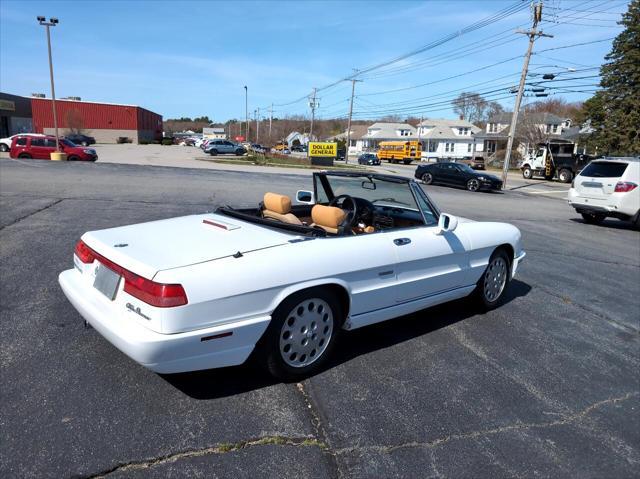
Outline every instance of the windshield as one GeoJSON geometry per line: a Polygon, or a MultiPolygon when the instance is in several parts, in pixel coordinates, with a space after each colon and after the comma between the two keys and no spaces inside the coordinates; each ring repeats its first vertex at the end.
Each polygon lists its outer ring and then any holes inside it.
{"type": "Polygon", "coordinates": [[[463,170],[469,173],[476,173],[469,165],[462,163],[457,165],[463,170]]]}
{"type": "Polygon", "coordinates": [[[374,205],[399,207],[410,210],[418,211],[418,207],[415,200],[408,183],[402,182],[387,181],[379,178],[369,178],[365,176],[357,176],[353,177],[345,176],[337,176],[327,175],[326,177],[331,192],[326,192],[322,184],[316,184],[316,188],[318,193],[318,202],[323,203],[327,203],[330,201],[329,194],[333,193],[332,197],[346,194],[355,198],[362,198],[374,204],[374,205]]]}
{"type": "Polygon", "coordinates": [[[70,147],[77,147],[77,145],[71,141],[67,139],[61,139],[58,141],[64,145],[70,147]]]}

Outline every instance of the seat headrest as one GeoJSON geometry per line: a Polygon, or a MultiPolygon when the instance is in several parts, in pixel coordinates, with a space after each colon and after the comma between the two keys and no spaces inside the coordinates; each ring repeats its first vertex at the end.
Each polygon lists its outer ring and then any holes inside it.
{"type": "Polygon", "coordinates": [[[267,192],[264,196],[263,201],[265,209],[269,210],[282,215],[288,214],[291,210],[291,201],[289,197],[285,195],[276,194],[276,193],[267,192]]]}
{"type": "Polygon", "coordinates": [[[312,209],[311,213],[313,222],[318,225],[333,228],[338,228],[346,217],[346,213],[341,209],[336,207],[319,205],[315,205],[312,209]]]}

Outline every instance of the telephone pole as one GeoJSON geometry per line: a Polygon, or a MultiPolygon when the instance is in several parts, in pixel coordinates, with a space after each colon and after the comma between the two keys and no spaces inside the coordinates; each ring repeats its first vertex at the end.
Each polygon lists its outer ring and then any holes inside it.
{"type": "Polygon", "coordinates": [[[526,31],[518,30],[515,32],[527,35],[529,38],[529,44],[525,57],[521,76],[517,95],[512,116],[504,162],[502,178],[503,189],[506,189],[507,177],[511,156],[512,149],[517,126],[517,122],[522,98],[524,91],[530,58],[536,37],[554,37],[551,35],[545,34],[541,31],[537,31],[537,24],[541,21],[543,4],[541,0],[534,6],[533,19],[533,24],[531,29],[526,31]]]}
{"type": "Polygon", "coordinates": [[[255,110],[256,130],[256,138],[255,142],[258,143],[259,143],[259,123],[260,119],[259,118],[260,112],[260,108],[258,108],[255,110]]]}
{"type": "Polygon", "coordinates": [[[245,136],[245,141],[249,141],[249,124],[248,103],[248,89],[246,85],[244,86],[245,92],[245,119],[246,123],[245,136]]]}
{"type": "Polygon", "coordinates": [[[269,127],[269,142],[271,142],[272,133],[272,129],[273,111],[273,104],[272,102],[270,108],[269,127]]]}
{"type": "MultiPolygon", "coordinates": [[[[361,81],[354,78],[350,80],[352,83],[352,89],[350,103],[348,122],[347,129],[347,134],[345,148],[345,164],[348,164],[348,159],[350,143],[351,135],[351,128],[353,105],[355,89],[355,83],[361,81]]],[[[357,70],[356,73],[357,75],[357,70]]]]}
{"type": "Polygon", "coordinates": [[[310,140],[313,140],[313,130],[315,115],[315,110],[319,105],[319,103],[316,98],[317,88],[316,89],[314,86],[312,95],[309,98],[309,105],[311,109],[312,115],[311,114],[310,136],[309,134],[310,140]]]}

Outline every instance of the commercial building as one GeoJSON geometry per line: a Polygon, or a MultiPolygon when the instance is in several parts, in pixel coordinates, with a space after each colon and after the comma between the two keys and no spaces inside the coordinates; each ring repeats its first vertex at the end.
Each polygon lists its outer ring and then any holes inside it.
{"type": "MultiPolygon", "coordinates": [[[[133,142],[158,140],[162,139],[162,116],[158,114],[135,105],[113,104],[64,99],[56,101],[56,107],[58,127],[60,135],[77,132],[95,137],[97,143],[117,143],[119,138],[126,138],[133,142]]],[[[32,97],[31,102],[31,107],[33,122],[33,131],[37,133],[54,134],[54,127],[52,103],[50,99],[32,97]]]]}
{"type": "Polygon", "coordinates": [[[33,131],[32,121],[31,100],[21,96],[13,95],[0,92],[0,138],[4,138],[19,133],[28,133],[33,131]]]}
{"type": "Polygon", "coordinates": [[[203,129],[202,135],[204,139],[226,139],[227,137],[226,133],[224,128],[218,127],[208,127],[203,129]]]}

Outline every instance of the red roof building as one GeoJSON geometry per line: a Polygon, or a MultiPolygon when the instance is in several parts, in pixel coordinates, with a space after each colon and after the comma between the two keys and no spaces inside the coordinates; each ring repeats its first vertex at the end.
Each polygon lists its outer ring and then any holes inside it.
{"type": "MultiPolygon", "coordinates": [[[[158,140],[162,138],[162,116],[138,106],[81,101],[64,99],[56,101],[56,108],[59,134],[64,135],[73,131],[82,133],[95,138],[98,143],[116,143],[119,138],[128,138],[133,142],[158,140]]],[[[34,133],[54,134],[53,112],[51,99],[33,97],[31,101],[31,105],[34,133]]]]}

